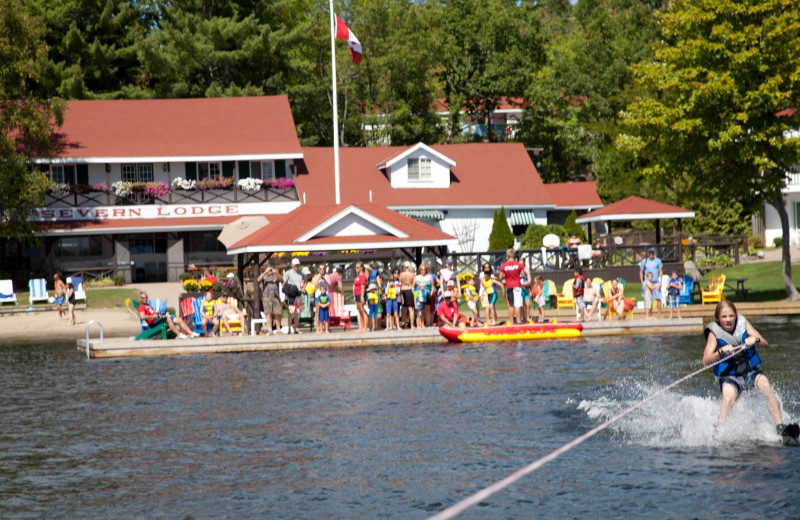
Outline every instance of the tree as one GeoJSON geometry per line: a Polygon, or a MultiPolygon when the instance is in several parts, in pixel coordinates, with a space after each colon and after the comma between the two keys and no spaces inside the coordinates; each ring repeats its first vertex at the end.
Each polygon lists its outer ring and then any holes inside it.
{"type": "Polygon", "coordinates": [[[585,232],[582,226],[576,223],[577,215],[576,211],[574,209],[568,216],[565,222],[564,227],[564,231],[568,234],[575,233],[582,241],[586,240],[585,232]]]}
{"type": "MultiPolygon", "coordinates": [[[[716,204],[740,204],[746,213],[770,203],[778,210],[785,238],[789,236],[789,222],[782,195],[789,167],[798,163],[800,140],[789,131],[800,127],[800,93],[800,4],[793,0],[745,0],[741,1],[695,0],[674,0],[658,19],[662,37],[653,58],[634,67],[637,84],[643,94],[627,107],[624,119],[626,131],[616,139],[617,147],[640,160],[640,172],[652,183],[669,187],[675,199],[706,194],[708,202],[721,189],[725,197],[716,204]]],[[[787,295],[793,299],[800,299],[791,279],[791,260],[788,240],[783,240],[783,274],[787,295]]]]}
{"type": "Polygon", "coordinates": [[[499,211],[494,211],[493,224],[489,239],[489,251],[501,251],[513,247],[515,238],[512,231],[509,227],[504,207],[501,207],[499,211]]]}
{"type": "Polygon", "coordinates": [[[43,206],[45,194],[50,183],[46,175],[30,165],[28,157],[48,157],[50,148],[51,122],[60,123],[63,109],[59,99],[42,99],[33,94],[31,86],[38,78],[37,65],[45,56],[47,49],[44,43],[44,26],[38,18],[27,16],[19,0],[0,0],[0,64],[0,123],[0,184],[3,188],[0,192],[0,237],[20,240],[33,238],[36,229],[35,224],[28,220],[34,208],[43,206]]]}

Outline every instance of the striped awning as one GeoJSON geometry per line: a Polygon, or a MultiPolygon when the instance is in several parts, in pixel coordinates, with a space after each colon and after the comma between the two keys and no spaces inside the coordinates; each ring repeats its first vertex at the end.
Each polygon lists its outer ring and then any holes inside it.
{"type": "Polygon", "coordinates": [[[508,218],[512,226],[515,225],[530,225],[535,223],[534,214],[532,210],[512,210],[508,218]]]}
{"type": "Polygon", "coordinates": [[[409,209],[407,210],[399,210],[399,212],[406,216],[420,220],[440,221],[445,219],[445,215],[442,211],[438,210],[426,209],[409,209]]]}

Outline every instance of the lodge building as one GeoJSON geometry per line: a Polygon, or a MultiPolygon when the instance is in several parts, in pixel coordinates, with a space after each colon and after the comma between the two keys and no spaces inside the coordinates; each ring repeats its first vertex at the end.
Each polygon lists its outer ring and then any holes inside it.
{"type": "MultiPolygon", "coordinates": [[[[32,218],[41,227],[42,245],[31,248],[11,242],[3,243],[2,270],[42,273],[50,261],[67,274],[78,274],[87,279],[120,274],[129,282],[175,281],[190,266],[234,264],[218,237],[225,226],[250,215],[276,220],[301,206],[334,204],[333,149],[300,146],[287,96],[254,97],[153,100],[68,101],[63,124],[55,133],[53,156],[31,158],[54,182],[53,188],[32,218]]],[[[520,235],[529,224],[563,223],[566,213],[576,209],[579,214],[602,207],[594,182],[544,184],[522,143],[478,143],[429,146],[421,142],[412,146],[387,146],[341,149],[341,204],[380,205],[414,218],[454,238],[454,251],[486,251],[494,212],[503,206],[514,232],[520,235]]]]}

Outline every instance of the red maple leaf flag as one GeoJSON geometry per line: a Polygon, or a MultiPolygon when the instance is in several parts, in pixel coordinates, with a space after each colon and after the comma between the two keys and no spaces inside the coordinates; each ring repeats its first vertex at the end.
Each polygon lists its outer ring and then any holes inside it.
{"type": "Polygon", "coordinates": [[[360,42],[338,15],[336,15],[336,31],[335,38],[346,41],[352,53],[353,62],[359,65],[362,54],[362,47],[360,42]]]}

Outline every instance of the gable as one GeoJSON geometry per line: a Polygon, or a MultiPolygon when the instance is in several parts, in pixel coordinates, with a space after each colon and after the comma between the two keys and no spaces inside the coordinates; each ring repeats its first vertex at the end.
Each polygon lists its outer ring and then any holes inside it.
{"type": "Polygon", "coordinates": [[[353,205],[350,205],[297,238],[295,242],[304,242],[321,237],[388,236],[407,239],[409,235],[396,227],[353,205]]]}
{"type": "Polygon", "coordinates": [[[407,154],[403,158],[392,165],[389,175],[392,188],[450,188],[450,163],[455,164],[454,161],[449,160],[438,153],[433,153],[429,147],[419,147],[407,154]]]}

